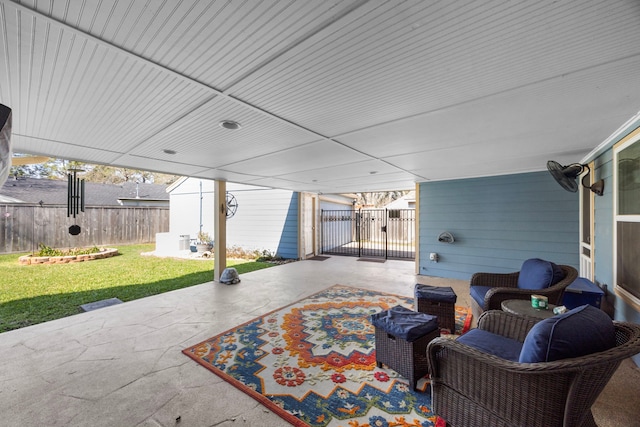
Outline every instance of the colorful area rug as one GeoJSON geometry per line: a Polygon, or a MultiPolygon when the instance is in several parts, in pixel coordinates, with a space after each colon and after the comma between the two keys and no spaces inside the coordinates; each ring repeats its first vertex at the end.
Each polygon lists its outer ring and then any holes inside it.
{"type": "MultiPolygon", "coordinates": [[[[410,389],[407,381],[391,370],[376,368],[374,329],[369,320],[370,315],[399,304],[412,308],[414,299],[362,289],[337,285],[312,296],[253,320],[184,350],[185,354],[260,402],[295,426],[315,426],[371,427],[378,426],[401,427],[413,426],[427,427],[440,425],[430,410],[431,400],[426,378],[417,383],[423,391],[418,393],[410,389]]],[[[456,334],[470,329],[471,309],[456,307],[456,334]]]]}

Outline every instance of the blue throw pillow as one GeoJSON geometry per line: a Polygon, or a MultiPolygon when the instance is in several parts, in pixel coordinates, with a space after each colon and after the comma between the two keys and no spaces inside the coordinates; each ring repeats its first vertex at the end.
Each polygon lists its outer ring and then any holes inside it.
{"type": "Polygon", "coordinates": [[[567,312],[538,322],[529,332],[526,336],[518,362],[526,363],[548,362],[568,358],[579,357],[613,348],[616,344],[615,327],[611,319],[602,311],[590,305],[583,305],[567,312]]]}
{"type": "Polygon", "coordinates": [[[551,262],[536,258],[533,258],[525,261],[522,266],[518,278],[518,288],[534,290],[544,289],[557,283],[564,278],[564,272],[559,266],[551,262]]]}

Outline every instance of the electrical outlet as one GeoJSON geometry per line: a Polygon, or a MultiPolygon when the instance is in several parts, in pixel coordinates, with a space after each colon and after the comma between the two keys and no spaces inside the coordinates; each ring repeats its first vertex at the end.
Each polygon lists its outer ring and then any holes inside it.
{"type": "Polygon", "coordinates": [[[438,262],[439,258],[438,254],[436,253],[430,253],[429,258],[430,260],[434,262],[438,262]]]}

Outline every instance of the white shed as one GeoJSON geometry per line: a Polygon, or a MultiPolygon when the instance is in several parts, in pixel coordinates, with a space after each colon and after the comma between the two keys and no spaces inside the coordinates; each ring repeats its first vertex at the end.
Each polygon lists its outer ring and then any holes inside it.
{"type": "MultiPolygon", "coordinates": [[[[226,182],[227,195],[232,196],[236,206],[235,213],[227,218],[227,248],[236,246],[248,251],[265,250],[283,258],[299,258],[299,196],[297,192],[226,182]]],[[[177,248],[184,249],[184,241],[187,235],[193,243],[199,231],[208,232],[214,239],[214,181],[187,177],[179,180],[167,189],[170,195],[170,232],[163,236],[159,236],[156,240],[166,240],[169,250],[177,248]]],[[[156,251],[164,251],[164,244],[160,244],[156,251]]]]}

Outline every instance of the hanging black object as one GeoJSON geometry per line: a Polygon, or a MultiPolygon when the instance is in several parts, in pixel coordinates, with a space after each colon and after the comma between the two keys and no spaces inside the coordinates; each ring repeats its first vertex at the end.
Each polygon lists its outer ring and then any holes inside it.
{"type": "Polygon", "coordinates": [[[67,217],[73,216],[74,219],[79,212],[84,212],[84,179],[77,178],[77,172],[83,172],[83,170],[77,169],[71,169],[72,173],[68,173],[68,198],[67,203],[68,207],[67,212],[67,217]]]}
{"type": "Polygon", "coordinates": [[[577,192],[579,186],[577,180],[578,176],[586,169],[587,173],[582,180],[582,185],[601,197],[604,190],[604,180],[601,179],[590,186],[584,182],[591,172],[587,165],[582,165],[578,163],[571,164],[567,166],[563,166],[557,162],[551,160],[547,162],[547,168],[557,182],[566,190],[572,192],[577,192]]]}
{"type": "MultiPolygon", "coordinates": [[[[83,170],[77,169],[71,169],[68,175],[68,187],[67,210],[67,217],[73,216],[74,220],[79,212],[84,212],[85,205],[84,204],[84,194],[85,184],[84,180],[77,177],[77,172],[83,172],[83,170]]],[[[80,234],[81,230],[80,226],[74,223],[69,229],[69,234],[74,235],[74,236],[80,234]]]]}
{"type": "Polygon", "coordinates": [[[12,109],[2,104],[0,104],[0,186],[2,186],[6,180],[12,163],[11,156],[11,138],[12,116],[12,109]]]}

